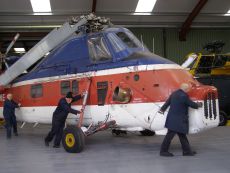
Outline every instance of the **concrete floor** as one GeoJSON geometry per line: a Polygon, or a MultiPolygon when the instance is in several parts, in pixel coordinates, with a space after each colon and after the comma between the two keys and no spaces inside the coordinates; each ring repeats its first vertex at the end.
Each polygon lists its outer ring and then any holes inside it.
{"type": "Polygon", "coordinates": [[[0,173],[75,173],[143,173],[147,172],[164,173],[179,173],[183,172],[188,173],[230,173],[230,127],[219,127],[203,133],[189,136],[190,142],[194,148],[198,153],[195,157],[185,157],[181,156],[180,146],[176,137],[172,144],[171,150],[176,156],[172,158],[159,157],[159,149],[163,136],[145,137],[141,136],[138,134],[129,134],[124,137],[113,137],[110,132],[102,132],[87,138],[86,147],[82,153],[78,154],[74,154],[66,153],[63,148],[57,149],[50,147],[45,147],[43,141],[44,137],[49,130],[49,126],[40,126],[33,129],[30,124],[23,129],[19,129],[20,137],[14,137],[10,140],[5,140],[5,133],[4,129],[0,129],[0,173]]]}

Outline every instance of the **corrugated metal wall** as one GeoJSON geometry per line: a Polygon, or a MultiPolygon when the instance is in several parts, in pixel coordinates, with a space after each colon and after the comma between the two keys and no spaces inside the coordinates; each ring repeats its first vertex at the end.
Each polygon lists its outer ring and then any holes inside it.
{"type": "Polygon", "coordinates": [[[223,53],[230,52],[230,29],[192,29],[187,35],[187,41],[183,42],[179,41],[178,30],[176,29],[165,29],[164,33],[164,29],[146,28],[130,28],[130,29],[140,40],[142,36],[143,41],[148,48],[152,51],[153,49],[153,39],[154,41],[154,53],[165,57],[178,63],[182,63],[183,62],[186,55],[192,52],[200,52],[202,51],[202,47],[207,43],[216,40],[221,40],[225,42],[226,44],[223,50],[223,53]],[[165,46],[164,43],[164,34],[165,36],[165,46]]]}
{"type": "Polygon", "coordinates": [[[162,29],[143,28],[142,28],[131,28],[130,30],[141,40],[142,37],[143,42],[149,49],[151,51],[159,55],[163,56],[163,34],[162,29]],[[153,39],[154,41],[154,45],[153,44],[153,39]],[[154,51],[153,49],[153,45],[154,47],[154,51]]]}

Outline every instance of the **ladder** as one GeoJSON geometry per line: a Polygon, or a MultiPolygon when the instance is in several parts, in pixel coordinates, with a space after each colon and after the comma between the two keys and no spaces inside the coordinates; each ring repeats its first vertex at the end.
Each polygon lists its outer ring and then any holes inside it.
{"type": "Polygon", "coordinates": [[[82,126],[83,121],[84,117],[84,113],[88,98],[89,94],[90,87],[91,83],[91,78],[88,78],[87,81],[86,89],[85,92],[82,105],[81,111],[79,119],[77,126],[77,127],[81,128],[82,126]]]}
{"type": "Polygon", "coordinates": [[[43,57],[48,53],[59,45],[64,41],[65,41],[69,38],[77,31],[79,31],[79,28],[83,25],[87,23],[87,16],[84,16],[78,20],[76,24],[72,25],[68,22],[64,23],[60,28],[56,28],[54,29],[31,49],[25,54],[16,62],[11,66],[2,74],[0,76],[0,87],[4,88],[6,86],[9,84],[16,78],[35,63],[43,57]]]}

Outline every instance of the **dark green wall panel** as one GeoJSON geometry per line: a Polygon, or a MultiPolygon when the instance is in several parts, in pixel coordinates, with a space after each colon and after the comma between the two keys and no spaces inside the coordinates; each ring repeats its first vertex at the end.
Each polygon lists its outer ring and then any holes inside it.
{"type": "Polygon", "coordinates": [[[179,29],[165,29],[165,56],[164,52],[163,29],[147,28],[131,28],[130,30],[140,39],[142,34],[142,36],[143,40],[146,46],[152,51],[153,43],[153,38],[154,36],[155,53],[159,55],[164,56],[167,58],[178,63],[182,63],[186,55],[192,52],[200,52],[202,51],[202,47],[207,43],[216,40],[223,40],[226,44],[223,50],[223,53],[230,52],[230,29],[192,29],[187,35],[187,40],[182,42],[183,41],[179,41],[178,30],[179,29]]]}
{"type": "Polygon", "coordinates": [[[166,32],[166,46],[167,52],[166,57],[170,59],[174,59],[179,63],[183,62],[184,57],[188,54],[192,52],[204,52],[202,49],[205,44],[209,42],[211,42],[215,40],[223,40],[226,44],[223,50],[223,52],[230,52],[230,30],[214,30],[194,29],[192,30],[188,33],[186,41],[179,41],[178,31],[175,29],[167,29],[166,32]]]}
{"type": "Polygon", "coordinates": [[[154,39],[154,53],[159,55],[163,56],[163,33],[161,29],[147,28],[133,28],[129,29],[141,40],[141,35],[144,43],[149,49],[151,52],[153,49],[153,37],[154,39]]]}

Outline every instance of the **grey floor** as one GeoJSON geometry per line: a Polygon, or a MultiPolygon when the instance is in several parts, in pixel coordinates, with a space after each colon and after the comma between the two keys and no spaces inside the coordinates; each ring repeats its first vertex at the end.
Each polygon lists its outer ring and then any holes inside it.
{"type": "Polygon", "coordinates": [[[176,137],[172,144],[171,150],[176,156],[172,158],[164,158],[159,156],[159,149],[163,136],[145,137],[141,136],[138,134],[129,134],[123,137],[113,137],[109,131],[99,133],[87,138],[87,142],[85,150],[79,154],[74,154],[66,153],[63,148],[57,149],[50,147],[44,147],[43,138],[49,129],[49,126],[40,126],[33,129],[30,124],[23,129],[19,129],[20,135],[19,137],[14,137],[10,140],[5,140],[5,130],[0,127],[0,173],[72,173],[150,173],[148,172],[162,173],[230,173],[230,127],[220,127],[195,135],[188,136],[194,149],[199,153],[194,157],[185,157],[181,156],[180,146],[176,137]]]}

